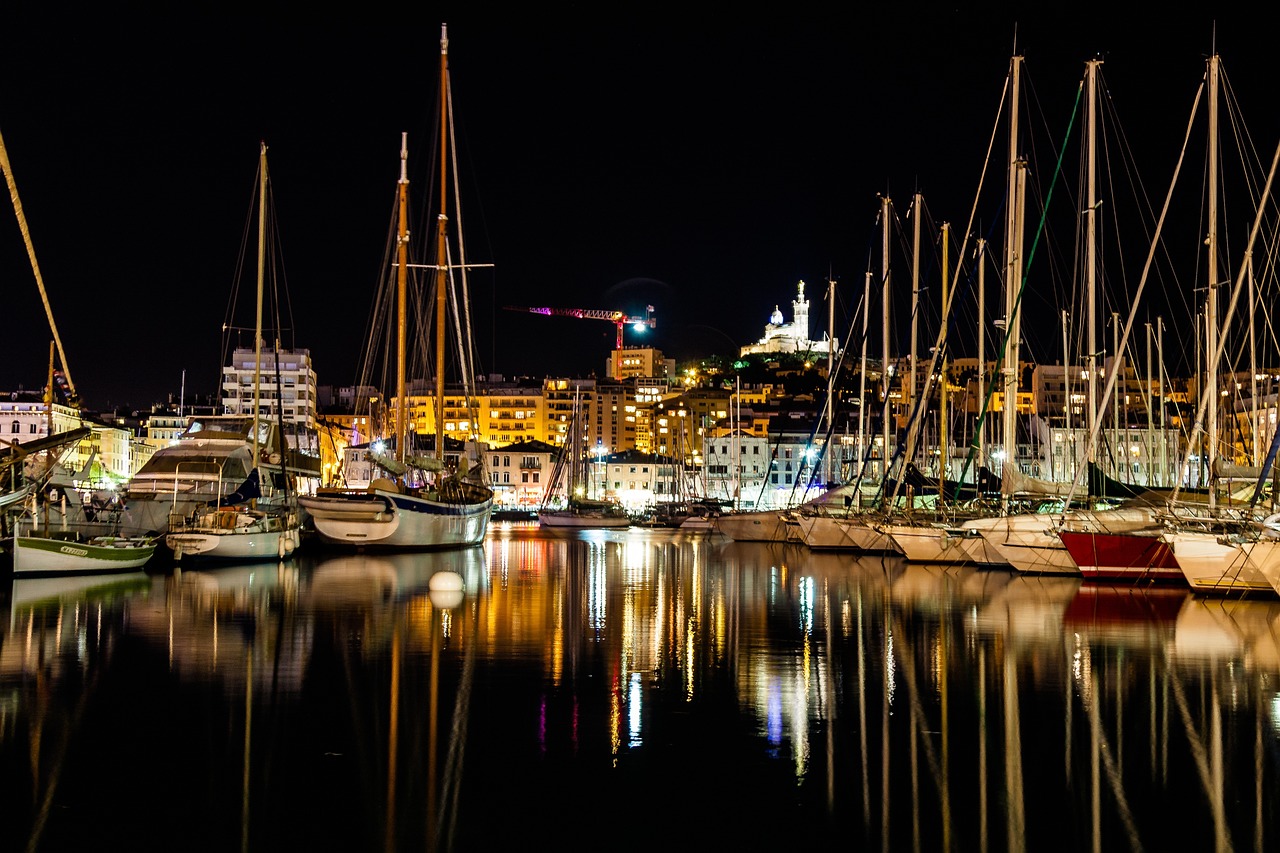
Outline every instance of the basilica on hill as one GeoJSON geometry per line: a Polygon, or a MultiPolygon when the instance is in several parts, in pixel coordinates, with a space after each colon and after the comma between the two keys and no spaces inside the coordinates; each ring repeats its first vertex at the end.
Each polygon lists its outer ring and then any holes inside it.
{"type": "Polygon", "coordinates": [[[764,331],[764,336],[756,343],[741,347],[740,355],[763,353],[776,353],[825,354],[830,350],[838,351],[838,343],[825,336],[823,340],[815,341],[809,339],[809,301],[805,295],[805,281],[799,281],[797,288],[797,297],[792,301],[793,321],[787,324],[780,307],[776,306],[764,331]]]}

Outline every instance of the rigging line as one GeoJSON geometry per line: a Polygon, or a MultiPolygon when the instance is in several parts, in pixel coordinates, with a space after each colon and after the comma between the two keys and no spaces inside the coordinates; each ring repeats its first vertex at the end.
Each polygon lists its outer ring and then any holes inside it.
{"type": "MultiPolygon", "coordinates": [[[[1062,170],[1062,165],[1066,152],[1066,146],[1071,134],[1083,92],[1083,88],[1078,88],[1077,95],[1062,146],[1059,151],[1058,159],[1037,227],[1036,233],[1022,273],[1022,278],[1013,307],[1012,314],[1006,323],[1003,338],[996,354],[1002,360],[1007,349],[1015,319],[1018,315],[1029,277],[1029,272],[1046,225],[1048,210],[1062,170]]],[[[962,482],[970,467],[976,451],[976,435],[984,422],[989,409],[990,400],[997,384],[993,382],[987,391],[975,433],[975,440],[971,442],[958,482],[962,482]]],[[[1010,405],[1010,401],[1005,400],[1004,405],[1010,405]]]]}

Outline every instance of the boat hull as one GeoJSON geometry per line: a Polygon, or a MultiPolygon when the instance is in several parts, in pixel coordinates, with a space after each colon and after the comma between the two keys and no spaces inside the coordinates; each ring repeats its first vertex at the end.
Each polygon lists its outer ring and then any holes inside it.
{"type": "Polygon", "coordinates": [[[1168,545],[1161,537],[1159,530],[1113,533],[1064,530],[1059,531],[1060,538],[1082,575],[1087,579],[1119,581],[1156,581],[1186,585],[1186,578],[1168,545]]]}
{"type": "Polygon", "coordinates": [[[34,574],[99,574],[134,571],[143,567],[153,556],[157,546],[154,541],[129,538],[109,537],[83,542],[33,536],[17,536],[13,541],[13,571],[15,576],[34,574]]]}
{"type": "Polygon", "coordinates": [[[246,532],[225,532],[211,531],[170,533],[166,537],[166,544],[172,552],[175,561],[187,559],[234,560],[264,560],[274,557],[282,559],[291,555],[299,545],[299,530],[292,529],[280,531],[246,532]]]}
{"type": "Polygon", "coordinates": [[[1081,572],[1058,536],[1058,528],[1053,518],[1046,514],[1024,514],[978,519],[963,523],[961,528],[978,531],[985,542],[1006,563],[1016,571],[1028,574],[1059,574],[1080,576],[1081,572]]]}
{"type": "Polygon", "coordinates": [[[538,524],[543,527],[563,529],[624,529],[631,526],[631,519],[627,516],[618,516],[601,513],[597,514],[589,513],[577,513],[570,511],[551,511],[538,513],[538,524]]]}
{"type": "Polygon", "coordinates": [[[394,549],[436,549],[477,545],[484,539],[492,509],[492,497],[478,502],[458,503],[441,501],[422,496],[375,489],[370,491],[341,493],[299,498],[299,504],[310,513],[316,531],[322,541],[337,545],[394,549]]]}
{"type": "Polygon", "coordinates": [[[1174,557],[1188,584],[1197,592],[1212,593],[1251,592],[1276,592],[1259,567],[1252,559],[1251,543],[1235,543],[1214,533],[1200,532],[1174,531],[1164,533],[1163,538],[1170,548],[1174,557]]]}
{"type": "Polygon", "coordinates": [[[786,524],[781,511],[775,510],[766,510],[723,514],[715,520],[715,528],[717,532],[735,541],[750,541],[781,542],[786,540],[786,524]]]}
{"type": "Polygon", "coordinates": [[[973,562],[965,541],[974,538],[974,534],[959,528],[914,524],[888,524],[885,529],[897,547],[911,562],[925,563],[968,564],[973,562]]]}
{"type": "Polygon", "coordinates": [[[857,515],[844,516],[819,514],[801,514],[798,519],[803,535],[804,543],[812,550],[852,551],[876,554],[902,554],[890,535],[885,532],[875,520],[857,515]]]}

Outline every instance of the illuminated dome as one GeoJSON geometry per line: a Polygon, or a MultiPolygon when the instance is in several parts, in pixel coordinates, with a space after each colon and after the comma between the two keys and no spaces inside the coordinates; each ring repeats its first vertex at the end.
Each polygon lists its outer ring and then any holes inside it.
{"type": "Polygon", "coordinates": [[[784,322],[784,317],[778,306],[775,306],[775,310],[770,317],[770,323],[774,325],[782,325],[784,322]]]}

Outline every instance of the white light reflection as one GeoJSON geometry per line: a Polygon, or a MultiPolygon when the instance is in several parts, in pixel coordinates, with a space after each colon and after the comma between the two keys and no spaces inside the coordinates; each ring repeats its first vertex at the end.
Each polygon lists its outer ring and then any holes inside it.
{"type": "Polygon", "coordinates": [[[772,679],[769,684],[766,702],[767,738],[770,744],[777,746],[781,744],[782,740],[783,721],[781,689],[778,679],[772,679]]]}
{"type": "Polygon", "coordinates": [[[894,649],[894,638],[891,630],[886,633],[885,667],[887,706],[888,711],[892,716],[896,690],[896,667],[894,649]]]}
{"type": "Polygon", "coordinates": [[[632,673],[630,678],[627,704],[628,708],[628,717],[629,735],[628,746],[637,747],[643,743],[641,724],[642,714],[642,690],[641,677],[639,673],[632,673]]]}
{"type": "Polygon", "coordinates": [[[597,632],[597,639],[601,639],[606,626],[607,612],[607,563],[604,542],[591,543],[587,556],[588,610],[588,621],[591,628],[597,632]]]}
{"type": "Polygon", "coordinates": [[[1094,700],[1094,682],[1092,676],[1092,662],[1088,645],[1083,642],[1079,633],[1075,633],[1073,637],[1076,648],[1072,657],[1072,667],[1073,677],[1076,681],[1077,688],[1080,692],[1082,705],[1087,709],[1091,707],[1094,700]]]}
{"type": "Polygon", "coordinates": [[[799,603],[800,627],[806,636],[812,633],[814,623],[815,581],[814,577],[801,577],[799,584],[799,603]]]}
{"type": "Polygon", "coordinates": [[[1273,730],[1280,735],[1280,694],[1276,694],[1272,696],[1270,712],[1271,722],[1273,730]]]}

